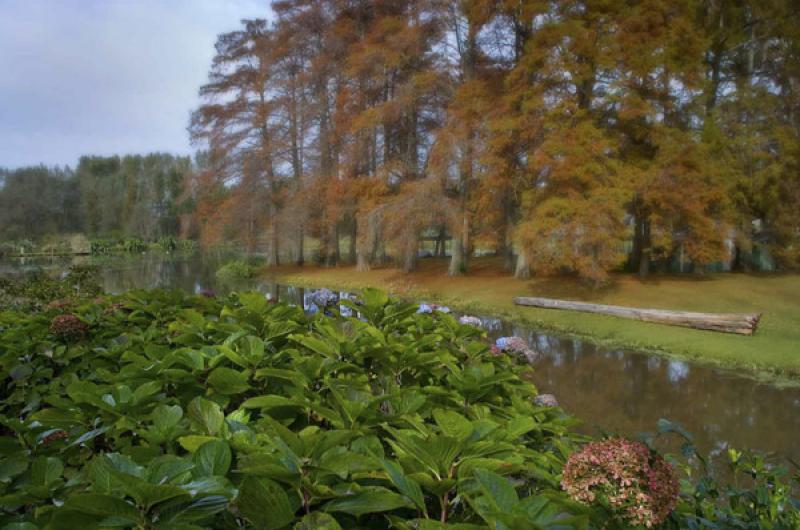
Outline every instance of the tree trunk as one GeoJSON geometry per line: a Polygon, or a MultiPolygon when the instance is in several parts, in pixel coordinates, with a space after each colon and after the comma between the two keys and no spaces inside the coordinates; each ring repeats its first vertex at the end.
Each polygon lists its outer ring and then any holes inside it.
{"type": "Polygon", "coordinates": [[[448,271],[448,275],[453,276],[460,275],[466,272],[467,268],[468,255],[470,246],[469,237],[469,220],[465,202],[462,206],[462,226],[460,236],[454,234],[453,239],[453,246],[450,265],[448,271]]]}
{"type": "Polygon", "coordinates": [[[441,227],[436,241],[436,248],[435,255],[438,257],[446,257],[446,229],[443,227],[441,227]]]}
{"type": "Polygon", "coordinates": [[[299,228],[299,236],[297,244],[297,255],[295,258],[295,264],[301,266],[304,264],[304,258],[305,248],[304,244],[305,232],[302,223],[299,228]]]}
{"type": "Polygon", "coordinates": [[[704,313],[637,308],[544,298],[530,297],[518,297],[514,299],[514,304],[551,309],[569,310],[609,315],[650,322],[715,331],[748,335],[753,335],[762,314],[730,314],[704,313]]]}
{"type": "Polygon", "coordinates": [[[361,251],[357,253],[357,261],[356,270],[360,272],[365,272],[370,270],[370,266],[368,257],[366,252],[361,251]]]}
{"type": "Polygon", "coordinates": [[[326,266],[334,266],[338,264],[340,259],[338,223],[334,222],[330,228],[330,234],[328,243],[327,254],[325,261],[326,266]]]}
{"type": "Polygon", "coordinates": [[[274,223],[270,230],[270,238],[269,247],[266,264],[269,267],[274,267],[279,265],[279,241],[278,228],[274,223]]]}
{"type": "Polygon", "coordinates": [[[408,273],[413,271],[416,267],[417,257],[417,242],[416,238],[412,238],[412,241],[407,242],[403,254],[402,267],[404,272],[408,273]]]}
{"type": "Polygon", "coordinates": [[[531,275],[530,268],[525,251],[521,249],[517,254],[517,258],[515,268],[514,276],[518,279],[529,279],[531,275]]]}
{"type": "Polygon", "coordinates": [[[357,259],[357,231],[358,225],[356,219],[353,219],[352,226],[350,232],[349,244],[348,253],[348,263],[356,263],[357,259]]]}
{"type": "Polygon", "coordinates": [[[448,270],[448,275],[453,276],[457,276],[463,274],[464,270],[464,262],[463,253],[464,255],[463,241],[461,237],[453,237],[452,241],[451,258],[448,270]]]}
{"type": "Polygon", "coordinates": [[[650,269],[651,254],[650,227],[650,223],[649,219],[643,218],[637,222],[641,223],[639,235],[640,237],[639,247],[638,266],[638,275],[642,278],[648,276],[650,269]]]}

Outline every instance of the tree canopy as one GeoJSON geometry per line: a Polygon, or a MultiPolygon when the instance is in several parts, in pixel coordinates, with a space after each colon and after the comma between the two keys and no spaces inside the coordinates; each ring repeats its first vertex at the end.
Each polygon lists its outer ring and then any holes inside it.
{"type": "Polygon", "coordinates": [[[679,259],[699,269],[720,261],[747,268],[746,256],[757,243],[770,250],[783,268],[796,267],[800,258],[799,160],[800,150],[800,24],[791,0],[680,0],[458,1],[416,0],[363,2],[284,0],[272,3],[272,20],[246,20],[240,29],[220,36],[208,83],[201,88],[202,103],[192,116],[192,138],[209,152],[210,164],[192,185],[206,241],[232,238],[268,249],[271,264],[286,259],[303,262],[306,237],[319,240],[318,260],[328,264],[351,259],[363,270],[390,257],[407,270],[414,269],[422,240],[436,239],[439,254],[449,239],[450,275],[464,272],[476,248],[502,254],[516,274],[569,272],[602,282],[610,271],[625,266],[646,275],[651,266],[679,259]]]}
{"type": "Polygon", "coordinates": [[[0,171],[0,240],[39,239],[46,235],[74,232],[84,232],[92,236],[134,237],[149,240],[178,235],[180,231],[181,212],[192,205],[183,196],[184,181],[192,170],[190,158],[155,153],[146,155],[113,156],[109,157],[87,156],[81,158],[75,170],[41,166],[0,171]]]}

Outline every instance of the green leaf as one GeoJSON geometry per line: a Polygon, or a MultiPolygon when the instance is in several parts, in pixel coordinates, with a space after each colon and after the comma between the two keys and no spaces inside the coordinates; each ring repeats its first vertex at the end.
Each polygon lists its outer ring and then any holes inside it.
{"type": "Polygon", "coordinates": [[[167,484],[152,484],[140,478],[122,473],[118,472],[114,474],[114,479],[121,484],[126,493],[135,499],[137,503],[144,506],[147,510],[160,503],[183,497],[189,498],[191,496],[187,492],[178,486],[167,484]]]}
{"type": "Polygon", "coordinates": [[[269,409],[281,407],[302,407],[292,399],[277,395],[265,395],[248,399],[242,403],[241,407],[249,409],[269,409]]]}
{"type": "Polygon", "coordinates": [[[246,375],[238,371],[224,367],[218,367],[211,372],[207,380],[208,384],[218,393],[224,395],[232,395],[242,393],[250,389],[246,375]]]}
{"type": "Polygon", "coordinates": [[[150,397],[156,394],[161,390],[162,386],[162,382],[158,380],[154,381],[150,381],[139,386],[133,393],[133,403],[137,404],[149,397],[150,397]]]}
{"type": "Polygon", "coordinates": [[[263,340],[260,337],[249,335],[244,338],[243,346],[241,350],[246,356],[251,365],[255,366],[263,359],[265,350],[265,345],[263,340]]]}
{"type": "Polygon", "coordinates": [[[203,520],[228,509],[229,501],[226,497],[218,495],[212,495],[199,498],[188,504],[181,505],[180,507],[169,514],[164,515],[170,525],[163,528],[175,528],[174,524],[179,523],[188,523],[203,520]]]}
{"type": "Polygon", "coordinates": [[[331,344],[331,342],[323,340],[317,337],[305,335],[299,335],[293,334],[289,338],[310,350],[326,357],[338,357],[340,352],[338,344],[331,344]]]}
{"type": "Polygon", "coordinates": [[[268,306],[268,302],[266,298],[263,294],[255,292],[248,292],[244,293],[239,293],[238,298],[243,307],[251,311],[258,313],[264,312],[268,306]]]}
{"type": "Polygon", "coordinates": [[[258,528],[264,530],[277,530],[291,523],[295,517],[295,512],[286,493],[281,486],[271,480],[264,478],[249,476],[243,480],[236,502],[240,512],[258,528]]]}
{"type": "Polygon", "coordinates": [[[360,296],[361,299],[367,307],[375,309],[382,308],[389,303],[389,298],[388,293],[382,290],[371,288],[366,288],[361,291],[360,296]]]}
{"type": "Polygon", "coordinates": [[[418,483],[403,473],[402,469],[397,463],[381,457],[380,461],[391,481],[398,490],[412,500],[418,509],[422,510],[427,515],[425,502],[422,490],[418,483]]]}
{"type": "Polygon", "coordinates": [[[38,422],[47,427],[56,427],[66,429],[75,426],[83,424],[84,419],[78,411],[50,408],[41,410],[30,415],[29,419],[38,422]]]}
{"type": "Polygon", "coordinates": [[[33,461],[30,472],[31,482],[37,485],[48,487],[54,482],[60,478],[64,469],[62,461],[55,457],[38,457],[33,461]]]}
{"type": "Polygon", "coordinates": [[[32,523],[28,522],[24,522],[20,523],[10,523],[2,527],[0,530],[39,530],[39,527],[32,523]]]}
{"type": "Polygon", "coordinates": [[[303,517],[301,521],[294,525],[293,530],[341,530],[341,527],[334,517],[326,513],[320,512],[314,512],[303,517]]]}
{"type": "Polygon", "coordinates": [[[183,416],[183,409],[178,405],[172,405],[172,406],[161,404],[156,407],[152,414],[152,419],[155,427],[160,433],[165,434],[170,432],[179,423],[183,416]]]}
{"type": "Polygon", "coordinates": [[[340,497],[328,502],[323,509],[328,512],[341,512],[350,514],[358,517],[365,514],[370,513],[386,512],[403,507],[409,507],[412,505],[401,495],[385,488],[379,487],[368,487],[351,495],[340,497]]]}
{"type": "Polygon", "coordinates": [[[123,500],[109,495],[91,493],[75,494],[68,497],[65,503],[65,508],[88,514],[99,516],[120,518],[131,523],[138,523],[142,521],[142,515],[134,506],[123,500]]]}
{"type": "Polygon", "coordinates": [[[434,409],[433,414],[434,420],[444,434],[462,441],[470,437],[474,429],[470,421],[459,413],[450,410],[440,409],[434,409]]]}
{"type": "Polygon", "coordinates": [[[192,459],[195,464],[195,476],[223,476],[228,472],[231,462],[231,451],[227,442],[220,440],[213,440],[202,445],[194,454],[192,459]]]}
{"type": "Polygon", "coordinates": [[[218,404],[200,397],[197,397],[189,403],[188,410],[189,417],[193,419],[201,425],[209,435],[214,435],[218,433],[222,427],[224,420],[223,412],[218,404]]]}
{"type": "Polygon", "coordinates": [[[484,494],[496,505],[498,510],[502,512],[511,512],[518,503],[519,498],[515,489],[509,481],[500,475],[484,469],[475,469],[474,474],[484,494]]]}
{"type": "Polygon", "coordinates": [[[195,452],[203,445],[211,441],[219,439],[213,436],[193,435],[189,435],[178,438],[178,443],[186,450],[190,452],[195,452]]]}

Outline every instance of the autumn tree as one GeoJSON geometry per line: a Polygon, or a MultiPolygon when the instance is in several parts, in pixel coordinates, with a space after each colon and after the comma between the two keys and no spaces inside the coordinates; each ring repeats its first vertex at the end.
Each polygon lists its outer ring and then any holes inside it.
{"type": "Polygon", "coordinates": [[[708,264],[728,259],[731,239],[744,250],[754,240],[766,241],[783,267],[797,261],[798,216],[792,202],[797,197],[798,79],[798,33],[791,1],[597,0],[461,0],[449,3],[438,0],[280,0],[272,3],[273,21],[252,20],[220,38],[208,83],[200,90],[204,102],[194,115],[191,129],[195,140],[207,150],[207,163],[191,177],[191,195],[206,240],[236,239],[254,250],[266,247],[271,264],[285,256],[303,264],[307,237],[318,241],[317,260],[330,266],[349,260],[362,271],[391,259],[406,271],[416,268],[421,239],[435,238],[437,256],[450,240],[450,275],[464,273],[475,250],[496,252],[517,276],[567,272],[600,283],[622,265],[630,246],[629,266],[645,275],[653,262],[663,267],[676,258],[700,271],[708,264]]]}
{"type": "Polygon", "coordinates": [[[276,154],[282,124],[276,118],[277,98],[274,83],[276,72],[276,35],[265,20],[246,20],[241,30],[220,35],[208,83],[201,88],[200,93],[205,103],[193,113],[190,130],[194,141],[205,144],[219,161],[213,178],[231,188],[218,208],[227,213],[225,220],[233,225],[247,248],[254,249],[262,231],[268,231],[268,264],[278,264],[280,250],[278,216],[281,204],[284,182],[277,168],[276,154]]]}

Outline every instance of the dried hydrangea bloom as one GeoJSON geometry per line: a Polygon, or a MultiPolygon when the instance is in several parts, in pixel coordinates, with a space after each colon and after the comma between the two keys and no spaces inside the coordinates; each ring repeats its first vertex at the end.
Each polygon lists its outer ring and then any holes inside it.
{"type": "Polygon", "coordinates": [[[109,304],[104,308],[103,313],[106,315],[111,315],[115,313],[124,309],[124,304],[121,302],[115,302],[109,304]]]}
{"type": "Polygon", "coordinates": [[[82,321],[77,316],[70,314],[65,314],[54,317],[49,328],[51,332],[58,338],[64,341],[76,341],[85,337],[88,333],[88,325],[82,321]]]}
{"type": "Polygon", "coordinates": [[[477,327],[482,327],[482,322],[479,317],[464,315],[459,318],[459,322],[464,325],[469,325],[477,327]]]}
{"type": "Polygon", "coordinates": [[[564,468],[562,486],[573,499],[588,504],[598,501],[607,505],[615,516],[626,524],[641,525],[650,528],[663,522],[675,507],[679,492],[679,485],[671,465],[660,456],[641,443],[619,438],[586,444],[582,450],[571,455],[564,468]]]}
{"type": "Polygon", "coordinates": [[[64,311],[70,308],[74,305],[73,301],[69,299],[57,299],[49,302],[45,307],[45,311],[64,311]]]}

